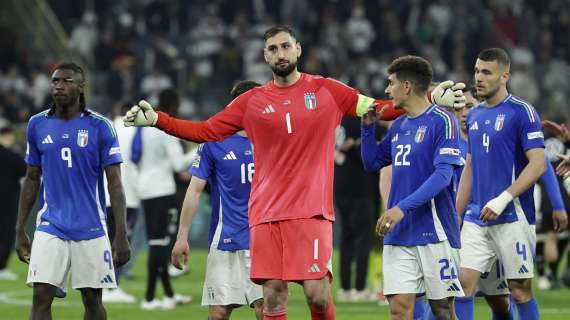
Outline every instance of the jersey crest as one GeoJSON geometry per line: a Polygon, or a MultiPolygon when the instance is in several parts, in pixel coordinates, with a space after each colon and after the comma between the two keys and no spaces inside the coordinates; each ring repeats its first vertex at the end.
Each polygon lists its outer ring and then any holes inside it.
{"type": "Polygon", "coordinates": [[[81,147],[86,147],[88,143],[88,130],[78,130],[77,139],[77,145],[81,147]]]}
{"type": "Polygon", "coordinates": [[[505,114],[501,114],[497,115],[494,127],[496,131],[501,131],[503,127],[505,119],[505,114]]]}
{"type": "Polygon", "coordinates": [[[315,93],[309,92],[310,93],[305,93],[304,96],[305,105],[308,110],[313,110],[317,108],[317,104],[316,97],[315,93]]]}
{"type": "Polygon", "coordinates": [[[418,126],[414,140],[417,143],[421,143],[424,139],[427,130],[427,126],[423,126],[423,125],[419,127],[418,126]]]}

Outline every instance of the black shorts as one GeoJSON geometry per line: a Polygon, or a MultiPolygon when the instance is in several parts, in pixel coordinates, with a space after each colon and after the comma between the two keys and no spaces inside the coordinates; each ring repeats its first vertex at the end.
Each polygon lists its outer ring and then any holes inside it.
{"type": "Polygon", "coordinates": [[[142,204],[144,211],[146,225],[147,237],[148,240],[155,240],[164,239],[168,237],[173,240],[176,235],[177,229],[179,213],[174,194],[167,196],[143,200],[142,204]]]}

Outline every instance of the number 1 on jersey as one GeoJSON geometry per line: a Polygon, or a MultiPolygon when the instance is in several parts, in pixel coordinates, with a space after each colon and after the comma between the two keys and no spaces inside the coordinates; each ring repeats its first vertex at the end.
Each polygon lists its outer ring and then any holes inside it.
{"type": "Polygon", "coordinates": [[[285,116],[286,117],[287,131],[290,135],[292,132],[291,121],[290,114],[288,111],[285,116]]]}

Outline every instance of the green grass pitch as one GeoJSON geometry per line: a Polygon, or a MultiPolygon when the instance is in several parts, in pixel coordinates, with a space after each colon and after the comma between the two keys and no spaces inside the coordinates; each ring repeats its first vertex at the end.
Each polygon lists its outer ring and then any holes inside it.
{"type": "MultiPolygon", "coordinates": [[[[134,271],[135,279],[121,282],[123,289],[136,296],[139,302],[135,304],[106,304],[108,319],[132,319],[136,320],[155,319],[207,319],[207,308],[200,306],[203,279],[204,275],[206,250],[192,250],[190,259],[191,273],[173,281],[174,290],[179,293],[192,295],[195,301],[189,305],[181,306],[174,310],[168,311],[144,311],[140,309],[139,304],[144,294],[145,284],[145,271],[146,256],[143,252],[140,256],[134,271]]],[[[32,290],[24,285],[27,268],[13,256],[9,268],[16,271],[21,279],[17,281],[0,281],[0,319],[26,319],[30,310],[32,290]]],[[[563,289],[555,291],[541,291],[535,290],[541,311],[542,319],[570,319],[570,289],[563,289]]],[[[348,319],[352,320],[369,319],[389,319],[388,306],[379,306],[375,303],[337,303],[337,319],[348,319]]],[[[81,319],[83,311],[79,292],[72,289],[66,299],[56,299],[53,308],[54,319],[81,319]]],[[[305,303],[301,287],[295,284],[290,284],[289,319],[311,319],[305,303]]],[[[476,319],[490,319],[490,312],[482,299],[477,299],[476,310],[476,319]]],[[[251,309],[243,307],[234,311],[231,319],[255,319],[251,309]]],[[[159,284],[157,295],[162,296],[162,290],[159,284]]],[[[339,282],[335,281],[333,291],[339,282]]]]}

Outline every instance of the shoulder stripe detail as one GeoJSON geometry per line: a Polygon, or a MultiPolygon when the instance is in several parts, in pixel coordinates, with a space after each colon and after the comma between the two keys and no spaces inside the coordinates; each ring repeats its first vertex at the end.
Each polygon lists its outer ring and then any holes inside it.
{"type": "Polygon", "coordinates": [[[34,115],[31,117],[30,117],[29,121],[31,121],[33,119],[38,117],[48,115],[46,114],[50,111],[49,110],[50,109],[45,110],[39,113],[34,115]]]}
{"type": "Polygon", "coordinates": [[[534,110],[532,106],[526,102],[517,98],[513,96],[512,95],[511,100],[512,102],[523,107],[524,108],[531,123],[536,122],[536,119],[534,110]]]}
{"type": "Polygon", "coordinates": [[[94,111],[89,109],[89,113],[88,116],[90,116],[96,119],[103,121],[107,126],[110,130],[113,136],[113,137],[117,137],[117,135],[114,127],[110,120],[105,117],[102,115],[94,111]]]}
{"type": "Polygon", "coordinates": [[[437,107],[431,109],[435,112],[434,113],[441,117],[444,121],[445,125],[445,135],[446,139],[451,139],[454,137],[456,128],[455,129],[455,124],[454,122],[449,115],[441,110],[437,107]]]}

